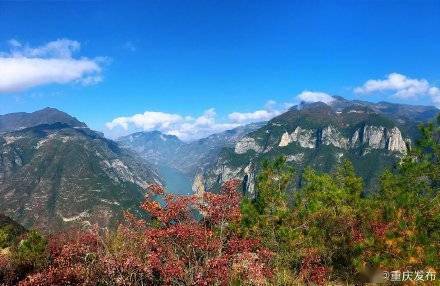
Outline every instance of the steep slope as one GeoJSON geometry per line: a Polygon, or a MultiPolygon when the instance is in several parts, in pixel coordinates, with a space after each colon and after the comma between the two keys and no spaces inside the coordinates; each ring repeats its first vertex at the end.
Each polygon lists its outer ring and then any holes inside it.
{"type": "Polygon", "coordinates": [[[234,147],[224,148],[221,152],[217,161],[198,175],[195,181],[200,192],[205,189],[215,191],[224,182],[232,178],[241,179],[244,183],[243,191],[252,196],[254,192],[254,186],[255,176],[262,160],[274,158],[278,156],[285,156],[287,160],[296,170],[298,184],[302,172],[305,167],[309,166],[322,171],[331,171],[342,159],[348,159],[353,162],[357,171],[365,180],[367,185],[373,186],[382,170],[395,164],[407,151],[415,137],[415,130],[418,123],[417,118],[423,119],[432,117],[434,108],[417,108],[409,106],[397,106],[383,103],[375,104],[356,101],[349,101],[342,98],[338,98],[329,105],[322,103],[302,104],[293,108],[268,122],[265,126],[249,134],[236,143],[234,147]],[[402,110],[406,110],[404,120],[400,114],[402,110]],[[395,106],[392,108],[382,108],[382,106],[395,106]]]}
{"type": "Polygon", "coordinates": [[[263,126],[266,122],[259,122],[257,123],[252,123],[206,137],[186,144],[177,151],[179,155],[175,157],[173,163],[186,173],[191,174],[193,177],[198,170],[203,169],[217,159],[222,148],[232,146],[247,134],[263,126]]]}
{"type": "Polygon", "coordinates": [[[83,127],[79,128],[59,123],[48,125],[40,125],[0,135],[0,210],[26,227],[35,227],[46,230],[53,230],[72,225],[88,225],[96,223],[105,226],[112,224],[121,216],[123,210],[129,209],[136,210],[144,195],[145,188],[152,182],[159,182],[158,176],[143,161],[139,160],[129,152],[120,148],[115,142],[105,139],[98,133],[83,127]]]}
{"type": "Polygon", "coordinates": [[[18,130],[26,128],[43,124],[64,123],[74,127],[87,127],[85,123],[81,122],[75,118],[63,112],[53,108],[46,108],[41,110],[30,113],[23,112],[0,115],[0,133],[10,131],[18,130]]]}

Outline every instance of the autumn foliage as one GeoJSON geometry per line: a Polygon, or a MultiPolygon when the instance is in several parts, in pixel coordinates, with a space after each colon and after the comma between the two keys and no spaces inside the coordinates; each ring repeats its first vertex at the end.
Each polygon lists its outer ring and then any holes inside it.
{"type": "MultiPolygon", "coordinates": [[[[181,196],[167,194],[159,184],[150,186],[144,202],[140,206],[146,216],[142,218],[130,213],[125,213],[125,218],[115,231],[95,228],[84,230],[74,230],[46,237],[35,231],[30,231],[0,253],[0,285],[169,285],[361,285],[371,282],[375,274],[385,271],[439,271],[440,264],[440,116],[437,123],[421,127],[421,136],[417,146],[394,169],[386,171],[381,177],[375,190],[367,193],[360,178],[349,161],[344,161],[332,173],[321,173],[309,168],[305,170],[300,187],[292,183],[293,171],[282,158],[262,164],[253,197],[242,197],[237,190],[242,182],[235,180],[227,181],[219,193],[207,192],[201,195],[181,196]]],[[[7,236],[6,242],[15,241],[7,236]]],[[[435,285],[435,281],[425,285],[435,285]]]]}
{"type": "Polygon", "coordinates": [[[161,187],[156,185],[151,186],[148,194],[141,207],[150,217],[146,219],[140,219],[129,213],[125,215],[125,222],[114,232],[104,232],[97,229],[65,232],[51,237],[47,245],[48,264],[42,267],[38,271],[19,282],[20,285],[155,285],[229,285],[233,283],[252,285],[266,285],[272,276],[271,261],[273,254],[261,245],[258,239],[243,239],[232,228],[241,220],[240,207],[241,198],[236,189],[239,185],[239,181],[229,181],[223,187],[220,194],[206,193],[203,197],[191,196],[177,196],[164,193],[161,187]]]}

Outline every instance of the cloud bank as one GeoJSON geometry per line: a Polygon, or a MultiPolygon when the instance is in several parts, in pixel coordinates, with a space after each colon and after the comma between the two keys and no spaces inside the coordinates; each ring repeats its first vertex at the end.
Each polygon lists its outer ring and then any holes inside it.
{"type": "Polygon", "coordinates": [[[398,73],[390,73],[385,79],[379,80],[375,80],[371,79],[367,81],[361,86],[354,89],[354,92],[358,94],[370,94],[374,92],[391,92],[393,96],[402,99],[415,99],[428,96],[437,107],[440,107],[440,89],[437,87],[432,85],[425,79],[413,79],[398,73]]]}
{"type": "Polygon", "coordinates": [[[80,43],[67,39],[61,39],[47,43],[38,47],[32,47],[25,45],[14,39],[8,41],[10,51],[6,53],[0,53],[0,93],[18,92],[38,86],[50,84],[59,84],[76,83],[84,85],[96,84],[102,80],[101,71],[102,73],[101,61],[98,59],[78,58],[74,58],[74,54],[80,50],[80,43]]]}
{"type": "Polygon", "coordinates": [[[211,134],[220,132],[237,127],[240,124],[228,123],[220,123],[216,121],[216,112],[213,108],[207,110],[201,115],[195,118],[188,116],[183,116],[178,114],[174,114],[154,111],[145,111],[144,113],[136,114],[131,116],[114,118],[111,122],[106,123],[107,132],[106,133],[113,137],[130,133],[138,130],[147,131],[158,130],[166,134],[174,135],[183,140],[189,140],[201,138],[211,134]]]}
{"type": "Polygon", "coordinates": [[[181,139],[187,141],[203,138],[212,134],[235,128],[242,125],[254,122],[259,122],[268,120],[280,114],[285,110],[278,109],[275,102],[271,101],[266,104],[264,109],[259,110],[252,112],[234,112],[229,114],[226,120],[219,121],[215,109],[211,108],[204,111],[200,116],[194,117],[156,111],[148,111],[130,116],[117,117],[106,124],[106,135],[110,137],[116,137],[138,131],[149,131],[158,130],[166,134],[175,135],[181,139]]]}
{"type": "Polygon", "coordinates": [[[273,100],[269,100],[266,104],[264,109],[257,110],[253,112],[234,112],[229,114],[228,117],[231,122],[242,125],[242,124],[246,124],[250,123],[255,122],[267,121],[280,114],[286,110],[288,106],[286,105],[282,108],[277,107],[277,103],[273,100]]]}
{"type": "MultiPolygon", "coordinates": [[[[105,133],[109,137],[114,138],[138,131],[149,131],[158,130],[166,134],[175,135],[181,139],[187,141],[198,139],[243,125],[255,122],[267,121],[281,114],[294,105],[294,103],[287,103],[277,104],[274,100],[269,100],[263,108],[250,112],[233,112],[228,114],[226,119],[221,121],[217,119],[217,115],[214,108],[207,109],[202,115],[195,117],[156,111],[147,111],[129,116],[118,117],[107,123],[105,133]]],[[[308,103],[320,101],[326,103],[332,102],[335,98],[323,92],[304,91],[295,97],[295,102],[308,102],[308,103]]]]}

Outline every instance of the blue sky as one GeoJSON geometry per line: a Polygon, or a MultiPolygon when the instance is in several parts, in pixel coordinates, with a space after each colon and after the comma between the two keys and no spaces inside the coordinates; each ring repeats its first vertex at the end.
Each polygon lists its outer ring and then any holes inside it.
{"type": "Polygon", "coordinates": [[[190,139],[245,123],[274,116],[299,99],[317,100],[328,94],[374,101],[384,100],[404,103],[440,105],[440,16],[440,1],[185,1],[117,1],[74,1],[70,2],[12,1],[0,1],[0,114],[21,111],[32,111],[48,106],[59,108],[86,122],[91,128],[104,131],[111,137],[138,129],[158,129],[185,139],[190,139]]]}

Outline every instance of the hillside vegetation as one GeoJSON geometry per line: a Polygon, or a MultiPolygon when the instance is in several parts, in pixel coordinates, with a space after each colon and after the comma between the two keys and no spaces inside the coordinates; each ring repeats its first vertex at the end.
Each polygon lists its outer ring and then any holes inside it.
{"type": "Polygon", "coordinates": [[[242,198],[238,190],[240,182],[236,180],[227,181],[219,194],[207,192],[185,197],[166,195],[160,185],[149,186],[149,194],[141,207],[149,215],[149,219],[140,219],[128,213],[116,231],[104,231],[97,229],[75,230],[46,237],[32,231],[11,246],[11,250],[0,258],[0,282],[9,285],[255,285],[317,285],[340,284],[361,285],[383,276],[384,271],[395,274],[399,271],[399,280],[406,284],[421,278],[429,285],[436,285],[432,274],[440,268],[440,115],[437,121],[420,127],[420,137],[416,147],[409,151],[396,168],[382,173],[377,192],[365,192],[362,180],[355,172],[352,164],[347,160],[340,163],[333,173],[322,173],[309,168],[304,171],[300,188],[291,183],[296,173],[283,158],[264,162],[256,179],[255,198],[242,198]]]}

